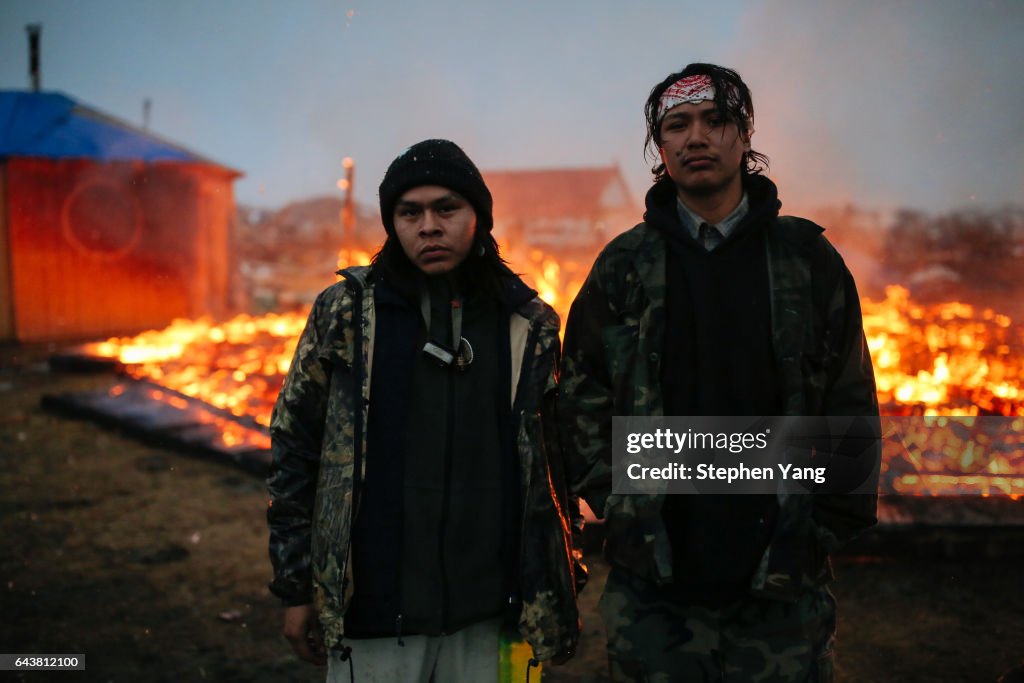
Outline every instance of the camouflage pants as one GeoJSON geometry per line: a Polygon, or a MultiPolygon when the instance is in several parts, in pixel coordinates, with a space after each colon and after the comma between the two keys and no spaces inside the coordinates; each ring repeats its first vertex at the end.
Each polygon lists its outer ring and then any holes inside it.
{"type": "Polygon", "coordinates": [[[829,683],[832,679],[832,651],[835,628],[835,601],[827,587],[808,589],[793,604],[751,597],[721,608],[686,606],[670,600],[654,585],[622,570],[612,568],[598,608],[608,631],[608,656],[612,681],[644,683],[695,682],[738,683],[829,683]]]}

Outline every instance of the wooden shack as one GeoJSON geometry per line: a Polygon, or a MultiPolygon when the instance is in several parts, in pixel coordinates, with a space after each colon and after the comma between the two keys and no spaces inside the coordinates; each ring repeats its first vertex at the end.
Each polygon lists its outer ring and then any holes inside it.
{"type": "Polygon", "coordinates": [[[228,313],[234,204],[232,182],[242,174],[56,92],[0,91],[0,340],[43,341],[96,338],[162,327],[177,317],[222,316],[228,313]]]}

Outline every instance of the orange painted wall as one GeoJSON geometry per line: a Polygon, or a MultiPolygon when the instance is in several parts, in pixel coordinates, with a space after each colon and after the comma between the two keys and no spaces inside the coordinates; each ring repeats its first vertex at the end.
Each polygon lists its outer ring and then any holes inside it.
{"type": "Polygon", "coordinates": [[[80,160],[11,159],[6,165],[7,229],[15,338],[24,341],[64,340],[102,337],[163,327],[175,317],[224,316],[228,304],[227,278],[218,264],[227,261],[233,205],[230,176],[193,165],[123,162],[102,164],[80,160]]]}
{"type": "Polygon", "coordinates": [[[10,263],[10,249],[8,241],[6,189],[6,164],[0,161],[0,341],[11,339],[15,338],[10,263]]]}

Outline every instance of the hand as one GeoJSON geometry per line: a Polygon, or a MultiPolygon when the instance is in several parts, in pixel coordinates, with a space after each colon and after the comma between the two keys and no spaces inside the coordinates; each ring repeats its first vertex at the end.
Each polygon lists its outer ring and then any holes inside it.
{"type": "Polygon", "coordinates": [[[324,646],[320,627],[316,612],[312,604],[290,607],[286,607],[284,613],[284,620],[283,635],[288,640],[298,657],[308,662],[321,666],[326,665],[326,652],[324,646]]]}
{"type": "Polygon", "coordinates": [[[575,580],[576,593],[579,595],[588,583],[589,574],[589,570],[584,561],[583,551],[575,547],[572,551],[572,557],[574,570],[573,573],[575,580]]]}

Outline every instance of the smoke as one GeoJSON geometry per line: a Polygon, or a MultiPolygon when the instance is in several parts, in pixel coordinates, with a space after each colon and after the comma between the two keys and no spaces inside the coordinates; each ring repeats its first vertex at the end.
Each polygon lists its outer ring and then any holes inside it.
{"type": "Polygon", "coordinates": [[[1001,205],[1019,200],[1024,181],[1019,162],[1024,150],[1020,122],[1024,96],[1018,73],[1024,58],[1024,5],[1011,1],[964,3],[959,1],[822,3],[811,0],[767,0],[744,14],[739,31],[740,57],[735,64],[753,90],[757,117],[754,147],[772,158],[772,176],[779,180],[787,209],[850,202],[858,206],[889,207],[910,206],[936,212],[969,205],[1001,205]]]}

